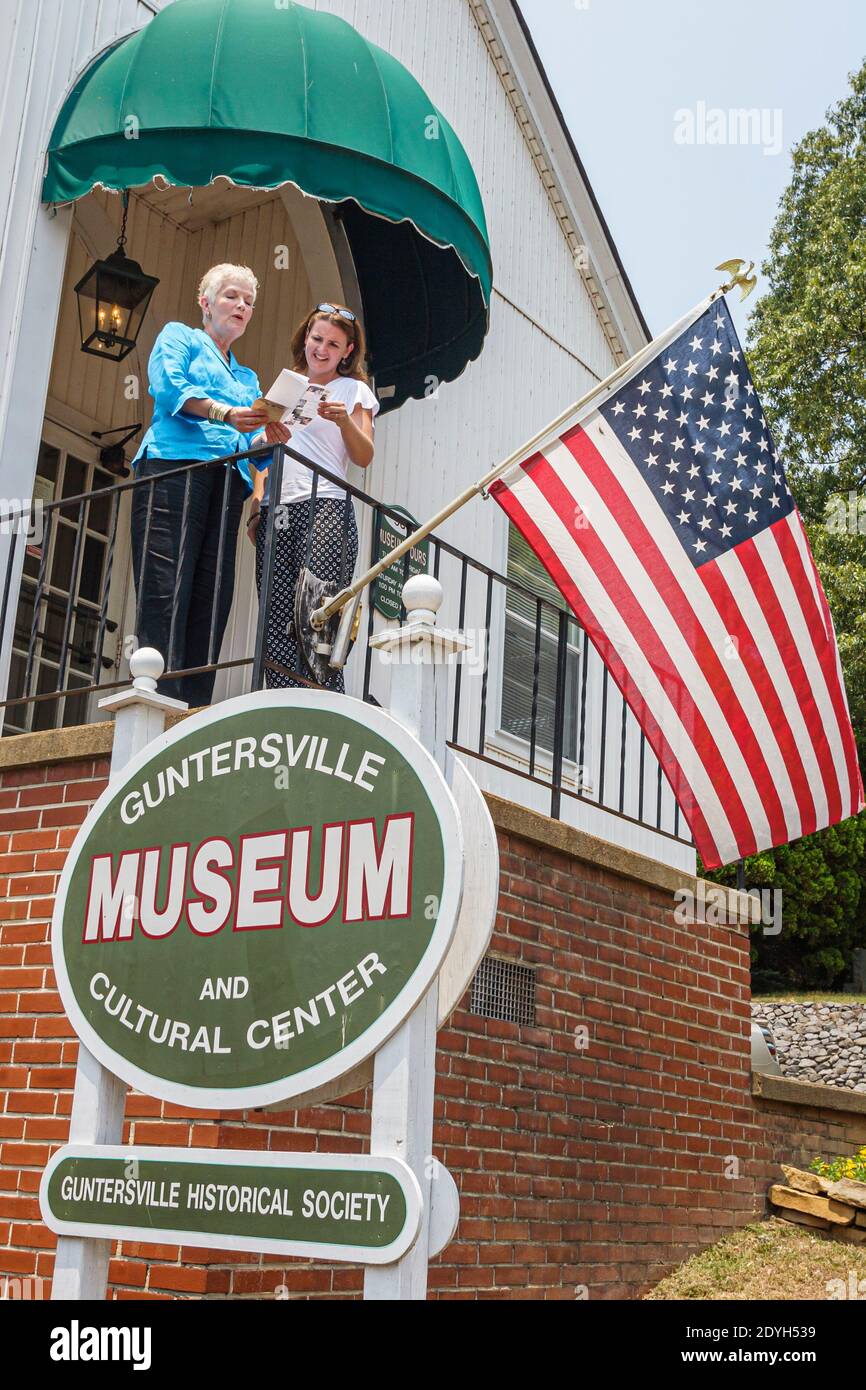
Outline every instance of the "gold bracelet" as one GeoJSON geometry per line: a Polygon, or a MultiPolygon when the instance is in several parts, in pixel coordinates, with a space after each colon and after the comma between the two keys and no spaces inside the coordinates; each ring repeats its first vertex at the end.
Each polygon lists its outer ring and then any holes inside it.
{"type": "Polygon", "coordinates": [[[212,402],[208,412],[208,419],[212,422],[221,423],[225,423],[229,414],[234,407],[212,402]]]}

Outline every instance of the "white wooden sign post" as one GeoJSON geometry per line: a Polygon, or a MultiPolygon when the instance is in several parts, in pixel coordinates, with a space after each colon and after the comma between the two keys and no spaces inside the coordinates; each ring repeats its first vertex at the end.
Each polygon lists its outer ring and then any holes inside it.
{"type": "Polygon", "coordinates": [[[51,938],[58,989],[80,1040],[69,1144],[52,1157],[39,1188],[43,1219],[58,1235],[53,1299],[105,1299],[111,1238],[140,1238],[149,1230],[198,1245],[364,1262],[366,1299],[424,1299],[429,1260],[452,1240],[460,1211],[456,1185],[432,1154],[437,1029],[462,996],[490,939],[496,907],[498,866],[495,832],[478,786],[446,749],[447,662],[470,646],[463,636],[436,628],[443,590],[436,579],[417,575],[402,590],[408,622],[372,639],[392,668],[390,712],[322,691],[263,691],[225,702],[165,731],[166,714],[187,708],[155,691],[164,664],[158,652],[140,651],[132,659],[133,687],[102,702],[116,717],[110,783],[79,830],[58,886],[51,938]],[[333,1100],[373,1080],[370,1154],[355,1157],[317,1153],[295,1158],[121,1147],[126,1087],[193,1108],[238,1110],[333,1100]]]}
{"type": "MultiPolygon", "coordinates": [[[[436,1166],[432,1152],[436,1040],[438,1020],[438,978],[407,1020],[376,1054],[374,1065],[371,1142],[372,1154],[402,1158],[416,1175],[422,1191],[423,1209],[420,1233],[414,1247],[395,1264],[365,1271],[364,1300],[422,1300],[426,1298],[430,1242],[429,1222],[436,1166]]],[[[408,581],[402,593],[408,624],[399,630],[386,630],[372,639],[372,644],[387,655],[392,665],[390,711],[431,754],[450,783],[446,734],[447,706],[447,658],[470,647],[464,636],[436,629],[436,615],[443,599],[442,587],[434,577],[419,575],[408,581]]]]}
{"type": "MultiPolygon", "coordinates": [[[[165,667],[161,654],[145,647],[130,658],[133,687],[100,701],[100,707],[115,712],[110,781],[116,781],[128,763],[164,731],[166,714],[187,709],[186,704],[158,694],[156,684],[165,667]]],[[[69,1144],[115,1145],[121,1142],[127,1085],[98,1061],[80,1042],[70,1123],[69,1144]]],[[[111,1241],[62,1235],[58,1238],[52,1287],[52,1300],[102,1300],[106,1297],[111,1241]]]]}

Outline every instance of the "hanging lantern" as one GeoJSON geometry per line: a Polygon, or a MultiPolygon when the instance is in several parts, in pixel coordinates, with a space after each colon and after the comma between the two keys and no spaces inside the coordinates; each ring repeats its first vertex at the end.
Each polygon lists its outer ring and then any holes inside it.
{"type": "Polygon", "coordinates": [[[124,251],[129,195],[124,191],[122,226],[116,250],[105,259],[97,261],[75,286],[78,301],[82,351],[115,361],[122,361],[134,348],[150,299],[160,280],[143,273],[140,265],[126,256],[124,251]]]}

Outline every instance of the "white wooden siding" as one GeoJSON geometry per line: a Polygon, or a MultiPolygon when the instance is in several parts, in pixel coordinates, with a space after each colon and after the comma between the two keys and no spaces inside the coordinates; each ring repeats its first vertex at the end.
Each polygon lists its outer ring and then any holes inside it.
{"type": "Polygon", "coordinates": [[[0,399],[0,422],[8,401],[7,385],[18,343],[20,304],[33,245],[33,226],[40,209],[38,193],[41,186],[48,135],[68,89],[91,56],[119,36],[145,24],[162,6],[162,0],[34,0],[5,0],[0,9],[0,223],[0,399]]]}
{"type": "MultiPolygon", "coordinates": [[[[467,0],[308,0],[310,7],[338,14],[408,67],[453,126],[477,173],[487,213],[495,271],[490,333],[482,357],[432,399],[408,404],[379,423],[375,464],[352,478],[375,496],[426,517],[564,410],[614,367],[612,352],[467,0]]],[[[20,353],[31,351],[35,381],[54,326],[50,311],[41,324],[21,325],[21,310],[29,266],[51,258],[48,214],[37,205],[44,151],[52,120],[75,75],[97,49],[152,17],[159,0],[6,0],[1,21],[0,78],[0,233],[0,438],[11,393],[21,375],[20,353]]],[[[262,272],[277,243],[292,244],[292,231],[277,199],[195,232],[179,231],[136,197],[130,211],[130,251],[163,281],[154,300],[149,336],[169,317],[195,323],[194,288],[202,269],[224,257],[251,263],[264,282],[259,308],[240,355],[265,381],[284,361],[287,335],[306,303],[323,292],[302,273],[262,272]]],[[[103,428],[137,418],[119,394],[122,370],[83,356],[77,349],[74,297],[70,288],[88,260],[82,241],[72,237],[65,279],[62,322],[52,368],[51,395],[103,428]]],[[[441,532],[453,545],[505,573],[508,525],[495,503],[476,500],[453,519],[441,532]]],[[[241,538],[237,600],[222,656],[249,653],[253,611],[252,550],[241,538]]],[[[684,852],[650,834],[602,817],[595,832],[679,864],[684,852]]],[[[0,495],[9,495],[12,471],[20,488],[20,460],[36,454],[26,429],[7,429],[0,466],[0,495]]],[[[502,615],[494,612],[493,668],[488,690],[488,739],[496,748],[502,615]]],[[[480,779],[518,800],[536,804],[529,784],[485,768],[480,779]]],[[[463,685],[467,721],[480,712],[481,681],[469,678],[463,685]]],[[[458,593],[446,567],[445,623],[456,623],[458,593]]],[[[588,828],[593,808],[566,800],[562,814],[588,828]]],[[[116,226],[119,200],[93,194],[116,226]]],[[[241,675],[222,677],[217,695],[238,690],[241,675]]],[[[599,681],[588,691],[592,719],[599,720],[599,681]]],[[[619,751],[619,726],[608,730],[608,757],[619,751]]],[[[467,615],[471,627],[483,623],[483,604],[467,615]]],[[[140,352],[133,368],[144,378],[146,365],[140,352]]],[[[349,688],[356,690],[360,673],[350,668],[349,688]]],[[[655,765],[648,759],[647,780],[654,785],[655,765]]]]}

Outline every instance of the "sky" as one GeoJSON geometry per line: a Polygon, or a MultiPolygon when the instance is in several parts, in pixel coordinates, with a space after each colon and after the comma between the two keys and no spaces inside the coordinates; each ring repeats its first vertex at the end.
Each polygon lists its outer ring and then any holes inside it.
{"type": "MultiPolygon", "coordinates": [[[[762,264],[781,195],[790,178],[792,149],[807,132],[825,123],[826,110],[849,92],[848,74],[866,61],[866,0],[670,0],[518,0],[629,278],[654,336],[660,333],[723,281],[714,267],[735,256],[762,264]],[[729,112],[756,111],[745,132],[729,112]]],[[[738,291],[727,297],[741,338],[749,312],[767,283],[760,274],[755,292],[740,309],[738,291]]]]}

